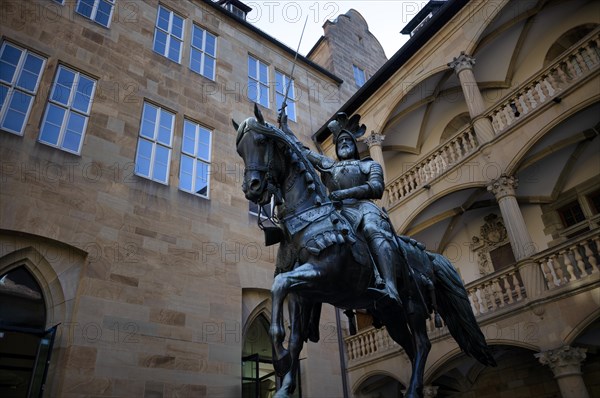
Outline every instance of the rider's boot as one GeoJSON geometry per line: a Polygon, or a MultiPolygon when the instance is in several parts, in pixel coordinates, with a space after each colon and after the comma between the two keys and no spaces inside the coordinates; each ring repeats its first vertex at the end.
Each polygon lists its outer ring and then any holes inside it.
{"type": "Polygon", "coordinates": [[[370,249],[377,268],[380,274],[384,279],[385,285],[382,290],[386,293],[384,300],[389,304],[401,305],[401,300],[398,293],[396,283],[396,273],[395,271],[397,260],[394,255],[397,251],[395,245],[393,245],[385,238],[373,239],[370,249]]]}

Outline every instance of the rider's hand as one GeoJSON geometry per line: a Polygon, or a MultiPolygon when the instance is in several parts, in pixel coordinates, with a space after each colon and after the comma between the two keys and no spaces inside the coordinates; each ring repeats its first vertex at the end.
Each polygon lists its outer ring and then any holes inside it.
{"type": "Polygon", "coordinates": [[[278,115],[277,120],[278,124],[287,124],[288,118],[286,114],[281,113],[279,114],[278,115]]]}
{"type": "Polygon", "coordinates": [[[337,190],[339,191],[335,191],[331,192],[329,196],[331,200],[336,201],[340,201],[346,198],[346,195],[344,195],[344,190],[337,190]]]}

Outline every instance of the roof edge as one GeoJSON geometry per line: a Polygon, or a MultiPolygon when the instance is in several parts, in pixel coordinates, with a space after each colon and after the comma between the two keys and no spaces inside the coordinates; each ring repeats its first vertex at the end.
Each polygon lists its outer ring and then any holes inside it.
{"type": "Polygon", "coordinates": [[[312,140],[317,146],[328,138],[330,134],[327,124],[332,120],[338,112],[344,112],[351,115],[373,94],[424,45],[447,23],[470,1],[468,0],[454,0],[446,2],[433,16],[427,25],[417,31],[383,66],[320,128],[317,132],[312,135],[312,140]]]}
{"type": "MultiPolygon", "coordinates": [[[[297,52],[268,34],[246,21],[236,16],[214,2],[210,0],[198,0],[200,1],[225,16],[247,28],[270,42],[289,54],[295,56],[297,52]]],[[[340,86],[344,81],[344,80],[299,53],[297,59],[313,69],[324,75],[335,82],[340,86]]]]}

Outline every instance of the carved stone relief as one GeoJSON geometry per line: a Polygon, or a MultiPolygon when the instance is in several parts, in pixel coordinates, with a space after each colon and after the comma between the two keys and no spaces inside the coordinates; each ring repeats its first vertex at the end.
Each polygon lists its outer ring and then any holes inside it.
{"type": "Polygon", "coordinates": [[[485,222],[480,228],[480,232],[479,236],[473,236],[470,246],[471,251],[476,252],[480,275],[483,276],[494,272],[494,269],[490,255],[490,252],[508,243],[509,243],[506,229],[502,218],[496,214],[492,213],[483,218],[485,222]]]}

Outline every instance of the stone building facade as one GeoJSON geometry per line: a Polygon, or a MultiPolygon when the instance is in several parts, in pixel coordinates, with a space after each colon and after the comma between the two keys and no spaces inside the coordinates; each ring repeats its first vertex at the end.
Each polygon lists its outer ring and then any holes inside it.
{"type": "MultiPolygon", "coordinates": [[[[246,6],[240,1],[213,1],[34,0],[1,2],[0,151],[1,166],[0,219],[0,359],[2,397],[44,394],[53,397],[217,397],[252,396],[260,384],[265,397],[276,380],[269,370],[264,321],[270,319],[270,293],[276,248],[266,248],[240,187],[244,167],[235,150],[235,133],[230,119],[241,121],[252,114],[253,102],[259,102],[266,119],[274,124],[289,77],[295,52],[245,21],[246,6]],[[245,371],[258,368],[260,376],[245,371]]],[[[354,82],[300,55],[296,66],[288,106],[290,126],[307,145],[312,134],[357,90],[354,82]]],[[[303,353],[301,396],[340,397],[342,374],[335,314],[331,307],[323,309],[322,342],[308,346],[303,353]]],[[[342,18],[358,19],[353,26],[369,33],[365,22],[355,10],[342,18]]],[[[355,62],[368,63],[367,54],[357,54],[355,62]]]]}
{"type": "MultiPolygon", "coordinates": [[[[475,314],[498,363],[498,368],[485,368],[463,354],[445,329],[428,325],[432,347],[425,371],[426,397],[594,397],[600,395],[600,318],[599,271],[600,227],[600,139],[599,135],[600,93],[600,5],[592,1],[455,1],[445,3],[414,31],[410,39],[341,110],[360,114],[370,133],[364,140],[363,152],[385,164],[386,196],[383,201],[398,232],[424,242],[429,250],[444,253],[457,267],[466,285],[475,314]]],[[[380,330],[373,328],[363,314],[358,314],[361,331],[345,339],[348,356],[346,367],[351,394],[356,397],[401,396],[411,374],[407,355],[380,330]]],[[[323,128],[313,137],[325,151],[331,151],[331,139],[323,128]]]]}

